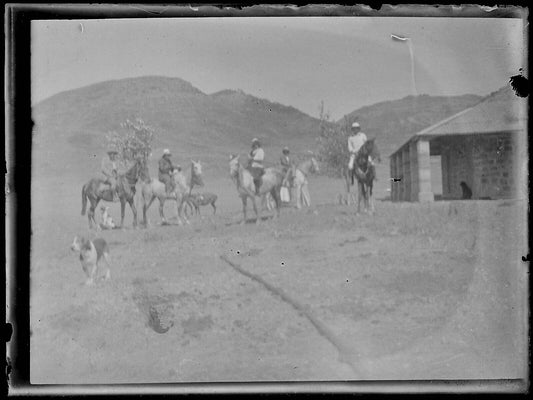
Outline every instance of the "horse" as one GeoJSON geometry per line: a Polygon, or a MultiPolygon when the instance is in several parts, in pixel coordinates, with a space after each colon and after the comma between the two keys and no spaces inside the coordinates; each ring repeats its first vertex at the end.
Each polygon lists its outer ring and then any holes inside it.
{"type": "MultiPolygon", "coordinates": [[[[137,227],[137,211],[134,203],[135,185],[139,179],[144,180],[148,175],[148,170],[144,159],[138,158],[127,172],[118,175],[116,186],[121,205],[121,223],[117,228],[123,228],[125,212],[125,206],[126,202],[129,204],[134,216],[133,227],[137,227]]],[[[103,178],[93,178],[83,185],[81,193],[82,199],[82,206],[81,215],[85,215],[87,207],[87,200],[90,200],[90,207],[87,214],[88,217],[89,229],[92,229],[94,225],[98,231],[100,228],[95,219],[95,211],[100,200],[111,202],[113,201],[113,195],[108,186],[103,178]]]]}
{"type": "MultiPolygon", "coordinates": [[[[229,162],[231,179],[234,181],[239,197],[241,197],[244,218],[241,223],[244,224],[247,219],[247,198],[251,199],[254,211],[256,215],[256,224],[260,223],[261,217],[255,200],[256,194],[252,173],[243,167],[239,161],[239,155],[230,155],[229,162]]],[[[266,168],[262,177],[262,183],[259,189],[259,196],[263,197],[269,192],[274,199],[276,211],[275,218],[279,217],[281,204],[280,191],[284,177],[282,172],[275,168],[266,168]]]]}
{"type": "Polygon", "coordinates": [[[314,157],[310,157],[289,170],[285,179],[290,179],[289,176],[292,176],[292,185],[295,189],[294,191],[296,195],[296,208],[301,209],[303,201],[305,206],[310,207],[310,197],[308,189],[308,183],[307,176],[310,172],[315,173],[319,172],[319,168],[318,163],[314,157]]]}
{"type": "MultiPolygon", "coordinates": [[[[157,179],[151,179],[142,185],[143,211],[143,225],[147,227],[148,223],[146,214],[148,209],[156,198],[159,200],[159,212],[163,226],[167,224],[164,214],[164,204],[167,199],[176,200],[176,215],[178,220],[178,224],[182,226],[182,213],[186,198],[191,192],[193,185],[204,186],[202,175],[202,168],[200,162],[191,160],[191,174],[188,182],[184,174],[180,170],[176,169],[171,174],[174,184],[174,190],[169,194],[166,193],[165,184],[157,179]]],[[[184,215],[184,219],[187,224],[189,223],[186,215],[184,215]]]]}
{"type": "Polygon", "coordinates": [[[364,199],[364,208],[365,212],[373,213],[375,210],[373,199],[373,182],[376,178],[375,165],[375,161],[380,162],[381,160],[379,151],[375,142],[375,137],[366,141],[360,149],[354,162],[354,167],[351,171],[347,169],[344,171],[344,175],[346,183],[347,195],[350,196],[350,187],[353,186],[356,179],[358,184],[357,203],[357,213],[360,213],[361,200],[364,199]]]}

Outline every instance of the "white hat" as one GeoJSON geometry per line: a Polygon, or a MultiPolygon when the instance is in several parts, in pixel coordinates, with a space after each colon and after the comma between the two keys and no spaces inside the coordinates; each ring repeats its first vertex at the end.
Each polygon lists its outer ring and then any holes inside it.
{"type": "Polygon", "coordinates": [[[354,128],[359,128],[360,126],[361,125],[357,122],[353,122],[355,123],[352,123],[351,127],[354,128]]]}
{"type": "Polygon", "coordinates": [[[171,155],[170,150],[168,149],[164,149],[163,154],[164,155],[171,155]]]}
{"type": "Polygon", "coordinates": [[[260,141],[256,138],[253,138],[252,141],[252,143],[258,142],[260,141]]]}

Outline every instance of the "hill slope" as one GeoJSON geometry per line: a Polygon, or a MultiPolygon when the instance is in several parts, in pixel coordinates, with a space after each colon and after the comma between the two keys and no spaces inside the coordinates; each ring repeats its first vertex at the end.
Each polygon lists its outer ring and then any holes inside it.
{"type": "MultiPolygon", "coordinates": [[[[239,90],[225,90],[207,95],[182,79],[151,76],[104,82],[58,94],[35,105],[32,115],[35,123],[33,146],[33,170],[36,177],[71,175],[83,180],[98,173],[100,159],[105,151],[105,133],[120,129],[120,123],[128,119],[141,118],[156,131],[151,172],[155,175],[155,163],[163,148],[172,148],[175,161],[184,164],[190,157],[203,160],[206,175],[217,177],[227,176],[227,158],[230,153],[247,153],[252,137],[259,137],[264,144],[268,163],[276,163],[282,147],[288,145],[294,153],[301,153],[316,147],[320,121],[294,108],[249,95],[239,90]]],[[[357,118],[367,135],[377,137],[381,153],[386,157],[416,132],[438,121],[475,104],[480,100],[479,96],[434,97],[424,95],[385,102],[361,108],[347,115],[350,121],[357,118]]],[[[380,178],[388,174],[388,159],[384,157],[380,178]]]]}
{"type": "Polygon", "coordinates": [[[105,82],[58,94],[36,105],[33,110],[34,128],[34,169],[36,173],[50,174],[67,173],[89,175],[98,171],[99,161],[105,150],[105,133],[119,129],[120,123],[128,119],[140,118],[155,129],[154,158],[158,158],[162,148],[167,147],[172,149],[176,162],[183,163],[190,158],[199,158],[212,167],[215,174],[226,174],[226,161],[229,153],[248,151],[251,138],[256,137],[261,138],[270,158],[266,161],[275,162],[284,144],[302,150],[314,146],[318,130],[319,121],[293,108],[251,96],[239,91],[228,90],[208,95],[195,88],[189,83],[177,78],[144,77],[105,82]]]}
{"type": "Polygon", "coordinates": [[[360,123],[364,132],[370,137],[376,137],[383,156],[388,156],[413,135],[417,132],[478,103],[483,98],[476,95],[469,94],[460,96],[432,96],[426,95],[410,96],[397,100],[383,102],[360,108],[348,114],[338,122],[343,123],[345,117],[350,122],[356,120],[360,123]]]}

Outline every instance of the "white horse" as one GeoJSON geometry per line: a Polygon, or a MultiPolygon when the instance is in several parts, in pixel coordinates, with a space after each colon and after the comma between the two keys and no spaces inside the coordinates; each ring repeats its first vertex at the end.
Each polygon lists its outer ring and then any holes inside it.
{"type": "MultiPolygon", "coordinates": [[[[174,184],[174,188],[172,192],[168,194],[166,193],[165,184],[157,179],[152,179],[142,185],[143,211],[143,222],[146,227],[148,223],[146,213],[153,201],[157,198],[159,201],[159,212],[163,224],[167,224],[163,211],[165,200],[176,200],[176,214],[179,225],[182,225],[182,213],[184,205],[193,185],[203,186],[202,169],[200,162],[191,160],[191,175],[188,183],[186,176],[176,168],[171,174],[174,184]]],[[[184,212],[183,218],[188,225],[189,221],[184,212]]]]}
{"type": "Polygon", "coordinates": [[[307,176],[308,176],[310,172],[315,173],[319,173],[319,168],[318,163],[314,157],[311,157],[289,170],[287,177],[292,176],[292,186],[293,186],[296,199],[296,208],[298,209],[302,208],[302,204],[308,208],[311,204],[310,195],[309,193],[307,176]]]}
{"type": "MultiPolygon", "coordinates": [[[[242,222],[244,224],[247,218],[247,198],[251,199],[254,211],[256,215],[256,223],[260,223],[261,217],[255,199],[256,195],[255,186],[252,174],[240,164],[238,155],[230,155],[230,159],[229,163],[230,169],[230,175],[236,186],[238,193],[241,198],[243,209],[243,214],[244,218],[242,222]]],[[[263,198],[269,192],[274,199],[276,204],[276,212],[275,216],[279,217],[281,203],[280,194],[280,190],[283,179],[283,175],[281,171],[275,168],[266,168],[262,178],[262,183],[259,189],[259,196],[263,198]]]]}

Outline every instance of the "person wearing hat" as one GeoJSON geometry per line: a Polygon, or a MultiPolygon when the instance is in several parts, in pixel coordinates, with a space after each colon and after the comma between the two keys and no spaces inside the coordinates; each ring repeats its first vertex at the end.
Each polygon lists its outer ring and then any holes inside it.
{"type": "Polygon", "coordinates": [[[165,184],[166,193],[170,194],[174,188],[173,181],[171,178],[171,174],[174,170],[176,168],[173,164],[170,158],[171,157],[171,153],[169,149],[164,149],[162,157],[159,161],[159,180],[165,184]]]}
{"type": "Polygon", "coordinates": [[[118,172],[118,152],[116,148],[110,147],[107,152],[107,156],[104,156],[101,163],[101,170],[103,177],[104,183],[108,185],[113,194],[113,202],[117,202],[119,199],[118,194],[116,188],[118,172]]]}
{"type": "Polygon", "coordinates": [[[367,141],[367,137],[361,130],[359,122],[354,122],[351,127],[350,137],[348,139],[348,148],[350,156],[348,167],[350,171],[353,169],[354,163],[358,152],[363,145],[367,141]]]}
{"type": "Polygon", "coordinates": [[[282,155],[280,159],[281,166],[282,172],[284,176],[281,197],[282,195],[282,201],[290,202],[290,189],[288,190],[292,185],[292,179],[294,176],[294,172],[295,166],[291,157],[290,156],[290,151],[288,147],[284,147],[282,151],[282,155]]]}
{"type": "Polygon", "coordinates": [[[264,169],[263,162],[265,154],[258,139],[254,138],[252,141],[252,149],[249,155],[249,170],[253,177],[254,183],[256,190],[256,194],[259,195],[259,191],[261,184],[261,178],[264,173],[264,169]]]}
{"type": "Polygon", "coordinates": [[[291,167],[292,161],[290,157],[290,151],[288,147],[284,147],[282,151],[282,156],[280,157],[280,161],[283,173],[285,175],[290,167],[291,167]]]}

